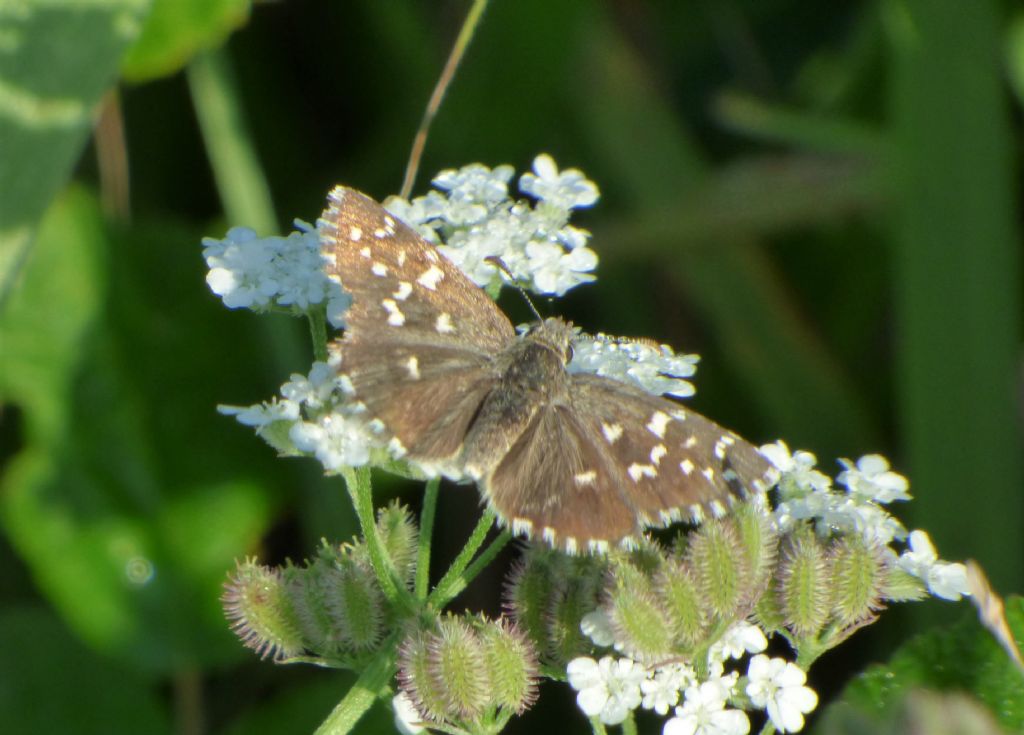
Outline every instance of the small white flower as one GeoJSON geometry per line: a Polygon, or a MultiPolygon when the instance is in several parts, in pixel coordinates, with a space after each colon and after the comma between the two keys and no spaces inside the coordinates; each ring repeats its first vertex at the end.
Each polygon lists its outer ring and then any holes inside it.
{"type": "Polygon", "coordinates": [[[938,559],[937,553],[927,533],[921,530],[916,530],[910,533],[908,541],[910,550],[905,552],[899,557],[898,564],[904,571],[924,581],[933,595],[947,600],[958,601],[961,597],[970,595],[967,579],[966,568],[963,564],[945,562],[938,559]]]}
{"type": "Polygon", "coordinates": [[[405,692],[399,692],[392,700],[395,728],[403,735],[417,735],[424,732],[426,728],[423,723],[423,718],[416,709],[412,701],[405,692]]]}
{"type": "Polygon", "coordinates": [[[912,498],[908,492],[909,482],[904,476],[890,470],[889,462],[881,455],[874,454],[862,456],[855,464],[845,459],[838,460],[846,469],[838,475],[837,481],[847,487],[851,495],[861,500],[885,504],[898,500],[908,500],[912,498]]]}
{"type": "Polygon", "coordinates": [[[590,638],[594,644],[600,647],[608,647],[613,645],[615,641],[611,621],[607,614],[601,610],[596,610],[584,615],[581,620],[580,626],[583,634],[590,638]]]}
{"type": "Polygon", "coordinates": [[[485,213],[492,206],[508,199],[508,184],[515,172],[511,165],[501,165],[491,169],[481,164],[470,164],[457,170],[453,169],[444,170],[433,179],[433,184],[438,188],[448,191],[449,201],[483,205],[485,213]]]}
{"type": "Polygon", "coordinates": [[[375,435],[373,422],[367,423],[359,418],[345,414],[339,411],[332,411],[317,417],[310,421],[297,421],[289,431],[289,437],[299,451],[312,453],[328,471],[337,471],[343,467],[352,467],[363,466],[369,462],[371,450],[380,444],[375,435]]]}
{"type": "Polygon", "coordinates": [[[729,691],[720,681],[714,680],[686,688],[684,704],[675,710],[676,716],[667,721],[663,729],[663,735],[745,735],[749,730],[749,720],[743,711],[725,708],[729,691]]]}
{"type": "Polygon", "coordinates": [[[332,320],[338,319],[348,304],[348,297],[337,284],[328,279],[322,269],[319,234],[311,225],[298,220],[294,223],[298,230],[285,237],[259,238],[250,228],[236,227],[229,230],[224,239],[203,238],[203,255],[210,270],[206,280],[212,291],[221,297],[227,308],[247,308],[261,310],[273,305],[305,311],[311,306],[327,301],[332,320]]]}
{"type": "Polygon", "coordinates": [[[831,479],[815,468],[817,460],[813,453],[801,450],[794,451],[792,454],[784,441],[780,440],[775,443],[760,447],[760,451],[784,475],[778,485],[786,498],[796,495],[802,495],[810,491],[825,492],[831,488],[831,479]]]}
{"type": "Polygon", "coordinates": [[[669,395],[677,397],[688,397],[696,393],[693,384],[684,379],[694,376],[699,359],[698,355],[676,354],[668,346],[599,334],[592,336],[583,336],[574,342],[574,356],[568,367],[570,372],[588,372],[630,383],[654,395],[669,395]]]}
{"type": "Polygon", "coordinates": [[[525,246],[526,266],[536,291],[543,294],[552,294],[561,296],[574,286],[595,280],[594,276],[588,272],[597,266],[597,255],[591,250],[584,247],[574,249],[567,252],[556,243],[531,241],[525,246]]]}
{"type": "Polygon", "coordinates": [[[588,717],[598,716],[605,725],[619,724],[625,720],[629,712],[637,708],[642,700],[640,685],[646,677],[643,667],[629,659],[616,659],[607,655],[598,662],[586,657],[574,658],[567,666],[568,682],[578,693],[577,704],[588,717]]]}
{"type": "Polygon", "coordinates": [[[599,199],[599,192],[595,183],[587,179],[583,173],[577,169],[570,169],[560,172],[551,156],[547,154],[540,154],[534,159],[533,166],[534,173],[525,173],[520,177],[519,187],[522,192],[560,208],[569,209],[591,206],[599,199]]]}
{"type": "Polygon", "coordinates": [[[237,421],[245,426],[262,427],[278,421],[296,421],[300,415],[300,407],[297,402],[289,400],[280,400],[276,398],[269,402],[246,407],[221,405],[216,408],[223,415],[235,416],[237,421]]]}
{"type": "Polygon", "coordinates": [[[731,626],[710,648],[708,654],[709,659],[723,662],[729,659],[740,659],[747,653],[760,653],[767,648],[768,642],[762,630],[757,626],[744,621],[739,621],[731,626]]]}
{"type": "Polygon", "coordinates": [[[817,694],[810,688],[805,685],[807,674],[797,666],[780,658],[771,658],[759,653],[751,659],[748,669],[748,681],[746,692],[756,707],[766,708],[771,721],[780,732],[796,732],[804,727],[804,715],[814,710],[818,702],[817,694]]]}
{"type": "Polygon", "coordinates": [[[661,715],[665,715],[679,700],[680,691],[694,683],[697,675],[690,666],[683,664],[670,664],[656,668],[641,684],[641,689],[643,696],[642,707],[656,712],[661,715]]]}

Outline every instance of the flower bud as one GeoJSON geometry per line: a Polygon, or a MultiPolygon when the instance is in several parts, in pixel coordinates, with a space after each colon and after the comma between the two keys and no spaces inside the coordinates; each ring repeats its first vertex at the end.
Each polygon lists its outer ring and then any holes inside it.
{"type": "Polygon", "coordinates": [[[416,560],[418,545],[418,528],[409,511],[406,507],[395,501],[378,511],[377,530],[383,544],[393,562],[398,575],[407,585],[411,585],[415,574],[416,560]]]}
{"type": "Polygon", "coordinates": [[[592,644],[579,628],[583,616],[597,608],[600,583],[607,562],[602,558],[591,556],[569,557],[559,552],[532,547],[527,553],[519,566],[512,574],[506,594],[506,606],[520,627],[543,655],[545,662],[561,667],[570,659],[591,648],[592,644]]]}
{"type": "Polygon", "coordinates": [[[707,619],[704,613],[692,572],[684,563],[669,557],[654,577],[654,588],[657,592],[661,607],[665,611],[676,644],[688,649],[702,640],[707,631],[707,619]]]}
{"type": "Polygon", "coordinates": [[[482,714],[489,704],[491,683],[482,643],[472,627],[464,619],[448,615],[439,620],[435,631],[417,631],[405,640],[399,650],[399,683],[422,714],[437,722],[457,722],[475,719],[482,714]]]}
{"type": "Polygon", "coordinates": [[[755,595],[751,585],[751,578],[747,552],[733,523],[728,519],[714,519],[705,523],[690,534],[687,552],[687,565],[692,571],[699,598],[703,602],[705,613],[722,620],[733,620],[747,615],[755,595]]]}
{"type": "Polygon", "coordinates": [[[832,606],[832,581],[826,552],[811,529],[804,529],[792,534],[782,553],[778,575],[778,590],[782,610],[786,620],[786,626],[798,638],[814,636],[821,630],[829,616],[832,606]]]}
{"type": "Polygon", "coordinates": [[[238,563],[237,568],[225,584],[221,599],[224,611],[233,631],[237,634],[244,644],[264,658],[269,656],[276,660],[282,660],[300,654],[305,646],[299,623],[279,570],[259,565],[252,558],[238,563]]]}
{"type": "Polygon", "coordinates": [[[477,632],[481,640],[490,680],[490,704],[521,715],[536,701],[539,669],[536,650],[514,623],[505,618],[494,622],[480,619],[477,624],[477,632]]]}
{"type": "Polygon", "coordinates": [[[771,573],[777,557],[778,547],[778,534],[774,529],[770,516],[759,503],[747,502],[736,505],[732,515],[747,556],[752,588],[756,596],[760,596],[771,580],[771,573]]]}
{"type": "Polygon", "coordinates": [[[830,553],[833,578],[833,615],[842,627],[852,626],[867,619],[882,606],[881,597],[888,566],[880,549],[865,542],[861,536],[849,534],[839,538],[834,544],[830,553]]]}
{"type": "Polygon", "coordinates": [[[606,587],[603,609],[610,620],[618,647],[625,653],[636,660],[651,662],[671,656],[673,640],[670,622],[664,610],[660,607],[652,580],[647,574],[625,560],[618,560],[612,564],[609,580],[606,587]]]}

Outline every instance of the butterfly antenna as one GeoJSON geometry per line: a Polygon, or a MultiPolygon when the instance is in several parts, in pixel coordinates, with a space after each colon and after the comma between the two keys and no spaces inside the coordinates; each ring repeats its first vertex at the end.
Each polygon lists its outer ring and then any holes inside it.
{"type": "Polygon", "coordinates": [[[484,260],[492,264],[506,276],[508,283],[517,289],[539,322],[544,320],[539,312],[523,287],[500,257],[496,256],[487,256],[484,260]]]}

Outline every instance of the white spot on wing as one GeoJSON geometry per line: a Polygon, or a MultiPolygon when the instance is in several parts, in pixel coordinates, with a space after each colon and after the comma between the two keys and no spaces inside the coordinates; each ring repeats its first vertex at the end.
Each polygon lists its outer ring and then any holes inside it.
{"type": "Polygon", "coordinates": [[[604,540],[590,539],[587,543],[588,549],[591,553],[600,554],[606,554],[608,551],[608,542],[604,540]]]}
{"type": "Polygon", "coordinates": [[[602,431],[609,444],[614,444],[621,436],[623,432],[623,429],[621,425],[616,423],[612,424],[602,423],[602,431]]]}
{"type": "Polygon", "coordinates": [[[519,536],[524,536],[528,537],[532,536],[533,524],[530,520],[522,518],[513,518],[511,525],[513,534],[519,536]]]}
{"type": "Polygon", "coordinates": [[[397,326],[402,326],[405,321],[405,317],[399,308],[396,302],[392,299],[384,299],[381,303],[383,307],[388,313],[388,317],[387,321],[390,325],[397,326]]]}
{"type": "Polygon", "coordinates": [[[371,249],[368,247],[363,247],[360,251],[360,255],[365,258],[370,258],[371,256],[371,249]]]}
{"type": "Polygon", "coordinates": [[[709,482],[714,482],[715,473],[713,468],[709,467],[702,471],[702,474],[706,477],[709,482]]]}
{"type": "Polygon", "coordinates": [[[420,378],[420,374],[418,364],[418,358],[415,356],[410,356],[406,362],[405,365],[411,379],[417,380],[420,378]]]}
{"type": "Polygon", "coordinates": [[[654,465],[646,464],[641,464],[633,462],[629,467],[627,471],[629,475],[634,482],[639,482],[641,478],[645,476],[653,478],[657,476],[657,470],[654,465]]]}
{"type": "Polygon", "coordinates": [[[697,445],[698,441],[695,435],[691,435],[684,443],[684,447],[689,449],[694,447],[697,445]]]}
{"type": "Polygon", "coordinates": [[[554,545],[556,541],[556,533],[555,529],[549,526],[545,526],[542,531],[542,537],[544,541],[552,545],[554,545]]]}
{"type": "Polygon", "coordinates": [[[405,250],[399,250],[397,259],[397,263],[399,267],[404,266],[407,257],[405,250]]]}
{"type": "Polygon", "coordinates": [[[438,284],[444,277],[444,272],[437,265],[432,265],[417,278],[417,282],[429,290],[436,290],[438,284]]]}
{"type": "Polygon", "coordinates": [[[403,301],[408,298],[412,291],[412,284],[406,281],[400,281],[398,289],[391,295],[398,300],[403,301]]]}
{"type": "Polygon", "coordinates": [[[662,457],[664,457],[667,453],[667,448],[662,444],[657,444],[651,451],[649,456],[651,461],[654,465],[658,465],[662,457]]]}
{"type": "Polygon", "coordinates": [[[374,230],[374,237],[378,239],[383,239],[388,236],[389,233],[385,230],[381,228],[377,228],[379,229],[374,230]]]}
{"type": "Polygon", "coordinates": [[[647,425],[647,429],[659,438],[664,438],[665,430],[670,419],[669,415],[661,411],[655,411],[647,425]]]}
{"type": "Polygon", "coordinates": [[[388,449],[392,456],[397,459],[400,458],[406,454],[406,449],[400,440],[396,437],[392,437],[388,444],[388,449]]]}
{"type": "Polygon", "coordinates": [[[382,263],[378,262],[374,262],[371,268],[371,272],[375,275],[379,277],[383,277],[387,275],[388,269],[386,265],[382,263]]]}
{"type": "Polygon", "coordinates": [[[683,473],[688,476],[692,473],[695,468],[694,464],[688,459],[684,459],[686,460],[681,461],[679,466],[683,473]]]}
{"type": "Polygon", "coordinates": [[[435,326],[436,331],[443,334],[452,333],[455,331],[450,315],[446,312],[442,312],[436,319],[435,326]]]}
{"type": "Polygon", "coordinates": [[[570,536],[565,538],[564,543],[564,551],[570,555],[574,555],[578,554],[577,541],[575,538],[570,536]]]}
{"type": "Polygon", "coordinates": [[[357,226],[352,226],[350,230],[349,236],[351,241],[356,242],[360,241],[362,237],[362,229],[357,226]]]}
{"type": "Polygon", "coordinates": [[[593,485],[596,482],[597,474],[595,470],[589,470],[589,471],[578,473],[574,475],[574,481],[577,486],[593,485]]]}

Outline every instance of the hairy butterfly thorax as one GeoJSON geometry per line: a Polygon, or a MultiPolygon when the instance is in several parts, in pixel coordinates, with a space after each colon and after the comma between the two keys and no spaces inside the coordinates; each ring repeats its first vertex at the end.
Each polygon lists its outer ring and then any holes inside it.
{"type": "Polygon", "coordinates": [[[517,534],[540,538],[567,551],[602,551],[612,545],[635,546],[645,527],[721,514],[736,497],[765,490],[774,480],[774,469],[755,447],[711,421],[673,401],[610,378],[567,371],[575,335],[572,325],[555,317],[540,321],[521,336],[489,297],[422,237],[366,196],[349,188],[335,187],[320,223],[327,272],[353,296],[341,349],[340,372],[350,380],[355,399],[365,405],[369,417],[380,422],[392,448],[427,471],[474,480],[503,523],[517,534]]]}

